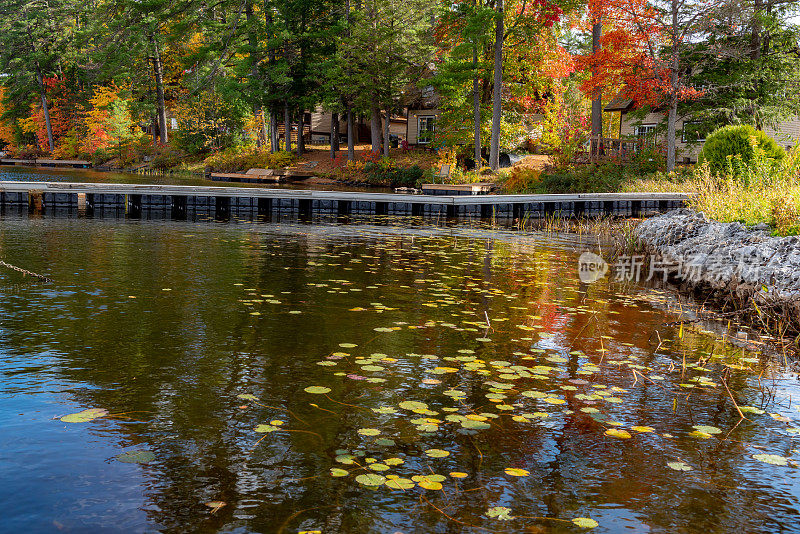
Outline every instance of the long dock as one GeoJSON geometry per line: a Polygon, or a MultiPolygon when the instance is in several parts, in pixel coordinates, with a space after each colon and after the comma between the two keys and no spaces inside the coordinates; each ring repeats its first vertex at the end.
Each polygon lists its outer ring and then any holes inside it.
{"type": "Polygon", "coordinates": [[[643,217],[683,206],[690,195],[685,193],[601,193],[534,195],[426,195],[238,187],[192,186],[49,182],[0,182],[0,209],[7,211],[42,213],[76,212],[99,216],[158,217],[172,217],[180,219],[199,217],[228,218],[232,216],[255,216],[276,213],[296,213],[302,216],[317,214],[341,215],[362,214],[524,219],[551,216],[596,216],[607,215],[643,217]]]}

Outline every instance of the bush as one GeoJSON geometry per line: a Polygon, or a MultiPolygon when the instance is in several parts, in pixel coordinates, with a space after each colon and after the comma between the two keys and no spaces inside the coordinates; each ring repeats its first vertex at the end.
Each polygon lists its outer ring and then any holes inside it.
{"type": "Polygon", "coordinates": [[[717,129],[708,136],[698,157],[698,165],[707,162],[712,173],[719,174],[728,172],[732,170],[734,174],[738,175],[742,169],[737,168],[735,159],[738,155],[741,163],[746,166],[753,162],[756,155],[756,147],[762,151],[764,157],[778,162],[785,158],[785,151],[773,139],[763,132],[748,125],[739,125],[737,126],[725,126],[717,129]]]}
{"type": "Polygon", "coordinates": [[[273,154],[267,149],[248,147],[233,147],[213,154],[204,160],[204,164],[213,172],[228,172],[245,171],[251,168],[281,168],[293,164],[297,159],[297,154],[290,152],[280,151],[273,154]]]}

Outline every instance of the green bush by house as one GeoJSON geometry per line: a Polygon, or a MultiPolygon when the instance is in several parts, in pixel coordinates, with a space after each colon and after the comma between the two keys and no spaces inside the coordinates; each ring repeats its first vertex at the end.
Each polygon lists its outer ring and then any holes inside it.
{"type": "Polygon", "coordinates": [[[728,173],[732,167],[735,171],[738,158],[740,164],[749,165],[755,157],[755,147],[759,148],[765,157],[775,161],[782,161],[785,157],[785,151],[773,139],[763,132],[748,125],[732,125],[719,128],[708,136],[699,155],[698,161],[699,165],[707,162],[713,174],[728,173]]]}

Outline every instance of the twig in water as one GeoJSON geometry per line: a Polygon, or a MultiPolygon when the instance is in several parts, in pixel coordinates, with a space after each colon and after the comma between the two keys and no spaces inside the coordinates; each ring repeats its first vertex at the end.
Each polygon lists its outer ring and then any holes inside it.
{"type": "Polygon", "coordinates": [[[0,260],[0,266],[2,266],[22,273],[27,276],[31,276],[39,279],[45,282],[50,283],[53,281],[47,277],[10,264],[0,260]]]}

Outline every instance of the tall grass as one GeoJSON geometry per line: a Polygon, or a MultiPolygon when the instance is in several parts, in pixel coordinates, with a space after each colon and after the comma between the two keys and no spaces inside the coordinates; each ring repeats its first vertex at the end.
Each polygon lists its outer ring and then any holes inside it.
{"type": "Polygon", "coordinates": [[[800,146],[795,146],[781,162],[766,157],[756,146],[753,162],[745,164],[738,158],[730,158],[724,172],[712,173],[708,165],[699,165],[689,177],[670,176],[665,179],[635,179],[623,184],[622,191],[681,192],[695,193],[688,203],[689,207],[706,214],[709,218],[723,222],[740,222],[749,226],[765,223],[772,227],[777,235],[800,235],[800,146]]]}

